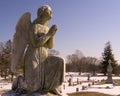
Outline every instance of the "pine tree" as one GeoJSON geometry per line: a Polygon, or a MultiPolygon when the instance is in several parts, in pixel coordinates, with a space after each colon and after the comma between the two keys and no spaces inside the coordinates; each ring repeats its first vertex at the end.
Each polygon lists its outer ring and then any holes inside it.
{"type": "Polygon", "coordinates": [[[105,45],[104,52],[102,54],[102,63],[101,61],[102,74],[103,72],[105,76],[107,72],[107,67],[109,63],[109,59],[111,62],[111,64],[113,68],[113,74],[117,73],[116,72],[116,69],[115,71],[117,64],[117,63],[115,59],[114,60],[114,55],[112,54],[112,50],[110,42],[108,41],[105,45]]]}

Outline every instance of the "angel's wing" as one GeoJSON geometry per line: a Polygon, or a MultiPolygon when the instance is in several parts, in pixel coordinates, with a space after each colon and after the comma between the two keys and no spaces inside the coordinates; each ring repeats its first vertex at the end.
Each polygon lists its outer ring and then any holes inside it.
{"type": "Polygon", "coordinates": [[[14,72],[15,71],[17,66],[20,62],[23,57],[24,52],[28,42],[29,36],[28,38],[28,33],[31,27],[31,20],[30,19],[31,17],[30,13],[26,12],[26,13],[22,15],[18,22],[16,26],[16,31],[13,38],[12,52],[12,56],[11,60],[12,58],[11,67],[11,71],[14,72]]]}

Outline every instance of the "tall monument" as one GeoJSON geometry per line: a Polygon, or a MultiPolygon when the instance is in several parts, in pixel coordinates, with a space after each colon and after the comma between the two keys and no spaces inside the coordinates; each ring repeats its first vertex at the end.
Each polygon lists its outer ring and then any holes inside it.
{"type": "Polygon", "coordinates": [[[54,36],[57,30],[57,25],[52,25],[49,29],[48,25],[49,21],[52,17],[52,9],[47,5],[40,7],[37,12],[37,17],[32,23],[31,20],[31,14],[28,12],[22,15],[18,22],[16,26],[16,31],[13,38],[12,58],[11,66],[11,70],[12,72],[16,72],[18,64],[23,60],[24,62],[24,73],[22,76],[18,76],[14,81],[11,90],[1,95],[4,96],[62,96],[60,88],[59,88],[63,81],[64,77],[64,61],[62,58],[55,56],[48,56],[47,49],[48,47],[49,49],[53,48],[54,44],[54,36]]]}
{"type": "Polygon", "coordinates": [[[106,83],[111,84],[113,84],[112,75],[112,71],[113,69],[111,65],[111,60],[109,60],[109,64],[107,68],[107,70],[108,74],[106,83]]]}

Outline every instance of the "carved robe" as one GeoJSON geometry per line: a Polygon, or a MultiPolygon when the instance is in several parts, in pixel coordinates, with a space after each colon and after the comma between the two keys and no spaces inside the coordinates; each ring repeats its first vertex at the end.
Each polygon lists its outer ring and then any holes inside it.
{"type": "MultiPolygon", "coordinates": [[[[53,56],[48,56],[46,48],[47,48],[47,41],[46,43],[42,45],[36,44],[32,44],[31,42],[37,43],[41,43],[45,41],[40,40],[42,38],[38,36],[44,36],[44,34],[48,33],[48,28],[43,26],[39,24],[36,24],[33,29],[34,29],[35,35],[35,36],[36,38],[33,37],[34,35],[30,36],[32,39],[33,40],[33,38],[39,40],[32,41],[30,41],[30,45],[29,43],[26,53],[24,61],[25,60],[24,64],[25,62],[25,78],[28,88],[27,86],[27,90],[32,91],[43,90],[47,91],[49,90],[53,90],[56,86],[61,85],[63,77],[64,67],[63,69],[64,65],[63,60],[61,58],[53,56]],[[38,45],[40,46],[37,46],[38,45]]],[[[49,37],[44,37],[44,39],[46,39],[50,37],[48,36],[49,37]]]]}

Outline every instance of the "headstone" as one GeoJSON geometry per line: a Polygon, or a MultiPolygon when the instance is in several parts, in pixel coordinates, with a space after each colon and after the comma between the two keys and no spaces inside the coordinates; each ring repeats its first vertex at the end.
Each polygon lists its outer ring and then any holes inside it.
{"type": "Polygon", "coordinates": [[[89,82],[88,87],[91,87],[91,84],[89,82]]]}
{"type": "Polygon", "coordinates": [[[77,84],[80,84],[79,78],[77,78],[77,84]]]}
{"type": "Polygon", "coordinates": [[[85,86],[83,84],[82,89],[83,90],[85,90],[85,86]]]}
{"type": "Polygon", "coordinates": [[[88,74],[88,79],[87,79],[89,82],[90,78],[90,74],[88,74]]]}
{"type": "Polygon", "coordinates": [[[95,81],[92,81],[92,85],[96,84],[95,83],[95,81]]]}
{"type": "Polygon", "coordinates": [[[76,88],[76,92],[80,91],[79,90],[79,88],[76,88]]]}
{"type": "Polygon", "coordinates": [[[71,78],[69,78],[69,82],[68,80],[69,84],[69,86],[73,86],[74,84],[73,83],[73,79],[71,78]]]}
{"type": "Polygon", "coordinates": [[[80,81],[80,84],[82,84],[82,81],[80,81]]]}

